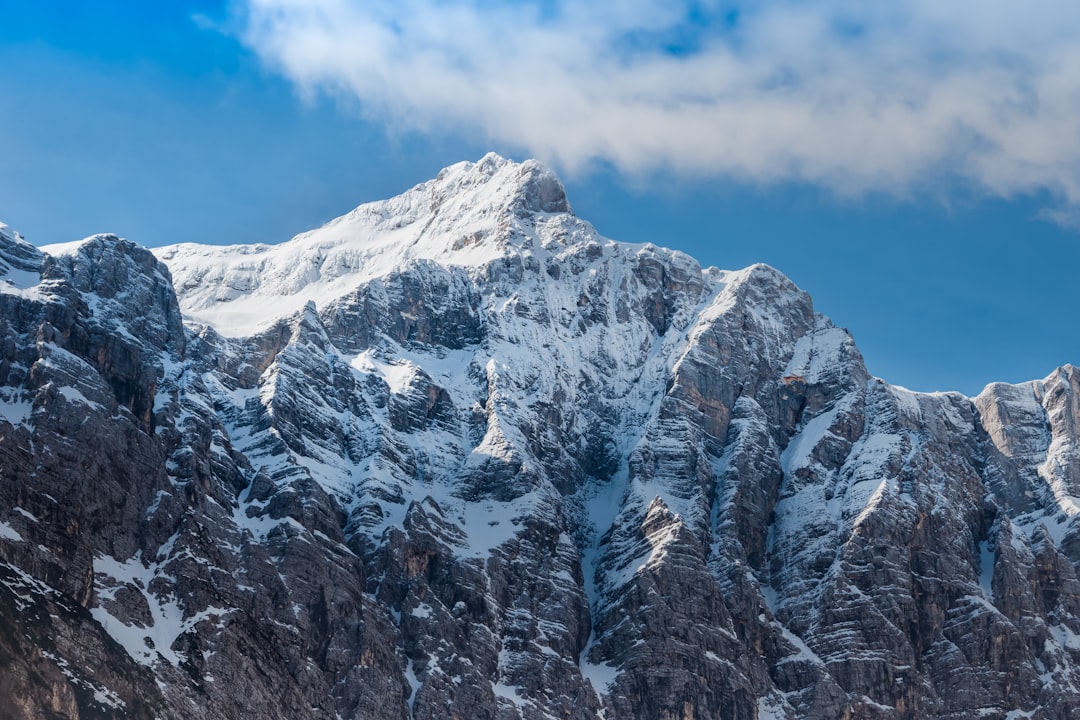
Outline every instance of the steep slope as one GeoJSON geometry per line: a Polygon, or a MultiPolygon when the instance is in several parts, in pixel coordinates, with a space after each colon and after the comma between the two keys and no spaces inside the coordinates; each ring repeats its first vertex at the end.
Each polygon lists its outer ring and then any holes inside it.
{"type": "Polygon", "coordinates": [[[1069,365],[1028,386],[991,385],[978,397],[912,393],[870,376],[849,334],[815,312],[810,298],[774,269],[760,265],[734,272],[703,268],[680,252],[608,241],[572,213],[558,178],[536,162],[516,164],[493,155],[453,167],[395,199],[369,205],[279,246],[174,246],[149,252],[107,235],[42,253],[0,228],[0,391],[4,409],[0,424],[0,660],[16,717],[48,716],[267,717],[462,718],[1068,718],[1080,710],[1080,596],[1076,515],[1080,478],[1080,373],[1069,365]]]}

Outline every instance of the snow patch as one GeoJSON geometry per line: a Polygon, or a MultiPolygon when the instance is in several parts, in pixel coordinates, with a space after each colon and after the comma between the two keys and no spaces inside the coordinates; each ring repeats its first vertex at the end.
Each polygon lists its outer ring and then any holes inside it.
{"type": "Polygon", "coordinates": [[[20,534],[10,525],[4,522],[0,522],[0,539],[18,542],[24,542],[24,540],[20,534]]]}
{"type": "Polygon", "coordinates": [[[13,507],[14,512],[18,513],[24,517],[28,520],[34,523],[38,523],[39,522],[38,518],[31,513],[20,506],[13,507]]]}
{"type": "Polygon", "coordinates": [[[1080,653],[1080,635],[1064,625],[1055,625],[1050,627],[1051,632],[1062,648],[1074,653],[1080,653]]]}
{"type": "Polygon", "coordinates": [[[100,605],[90,609],[91,615],[119,645],[138,663],[151,666],[161,659],[176,666],[184,660],[172,647],[177,638],[203,621],[229,613],[229,609],[211,607],[188,615],[178,599],[169,595],[159,595],[149,591],[151,582],[158,577],[165,577],[160,563],[144,565],[140,552],[133,557],[122,563],[109,556],[100,556],[94,559],[95,577],[102,575],[111,579],[113,583],[106,583],[99,579],[95,581],[99,600],[111,601],[121,586],[137,589],[143,594],[151,615],[150,625],[145,627],[121,621],[100,605]]]}
{"type": "Polygon", "coordinates": [[[80,403],[99,410],[103,409],[100,404],[89,399],[84,395],[77,388],[69,386],[58,388],[58,393],[67,401],[73,403],[80,403]]]}
{"type": "Polygon", "coordinates": [[[520,708],[524,708],[526,703],[526,699],[520,696],[518,687],[514,686],[510,686],[500,683],[493,683],[492,688],[494,695],[499,698],[507,700],[520,708]]]}
{"type": "Polygon", "coordinates": [[[0,420],[4,420],[14,426],[23,425],[31,418],[33,407],[32,401],[21,399],[16,399],[16,397],[5,397],[0,394],[0,420]]]}
{"type": "Polygon", "coordinates": [[[412,363],[404,359],[393,362],[384,362],[377,359],[373,351],[369,350],[353,358],[349,363],[352,367],[363,372],[376,374],[383,378],[392,393],[397,394],[402,394],[407,391],[411,379],[417,375],[418,367],[412,363]]]}
{"type": "Polygon", "coordinates": [[[60,243],[56,243],[42,246],[38,249],[43,252],[54,257],[71,256],[78,254],[79,249],[91,238],[85,238],[79,240],[60,243]]]}
{"type": "Polygon", "coordinates": [[[787,720],[791,716],[784,709],[786,704],[783,699],[770,695],[758,699],[757,716],[757,720],[787,720]]]}
{"type": "Polygon", "coordinates": [[[787,476],[797,469],[807,467],[812,463],[811,454],[829,432],[839,414],[847,409],[847,403],[839,403],[831,409],[812,418],[788,444],[781,456],[781,464],[787,476]]]}
{"type": "Polygon", "coordinates": [[[415,671],[415,666],[412,658],[408,658],[405,671],[405,676],[410,688],[410,693],[407,702],[411,718],[415,701],[416,695],[422,684],[418,678],[415,671]]]}
{"type": "Polygon", "coordinates": [[[599,697],[610,693],[611,688],[615,683],[620,670],[614,666],[607,663],[594,664],[586,661],[584,651],[579,666],[582,675],[591,685],[599,697]]]}
{"type": "Polygon", "coordinates": [[[824,382],[842,366],[846,346],[853,343],[851,337],[846,330],[833,327],[820,319],[815,330],[799,339],[795,344],[794,352],[783,375],[790,377],[798,377],[811,384],[824,382]]]}
{"type": "Polygon", "coordinates": [[[40,274],[32,271],[27,271],[9,267],[0,279],[0,293],[28,296],[34,295],[33,291],[40,283],[40,274]]]}

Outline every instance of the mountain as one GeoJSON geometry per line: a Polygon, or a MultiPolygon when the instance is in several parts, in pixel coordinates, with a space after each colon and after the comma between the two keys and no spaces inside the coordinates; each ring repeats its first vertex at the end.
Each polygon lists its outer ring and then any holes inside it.
{"type": "Polygon", "coordinates": [[[0,693],[3,718],[571,718],[580,719],[1073,718],[1080,712],[1080,369],[1065,365],[1038,382],[990,385],[978,397],[910,392],[870,375],[849,333],[815,311],[810,297],[768,265],[723,272],[670,249],[609,241],[573,213],[559,179],[542,165],[488,156],[276,246],[179,245],[151,251],[107,234],[39,251],[4,225],[0,232],[0,693]]]}

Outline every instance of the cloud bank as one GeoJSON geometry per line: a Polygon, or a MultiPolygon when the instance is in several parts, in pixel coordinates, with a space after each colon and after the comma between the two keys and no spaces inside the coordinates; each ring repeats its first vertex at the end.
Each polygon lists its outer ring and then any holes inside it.
{"type": "Polygon", "coordinates": [[[242,41],[306,93],[327,93],[359,100],[363,113],[391,127],[424,132],[467,132],[514,146],[572,171],[601,160],[633,174],[659,170],[761,183],[796,181],[822,185],[842,194],[877,192],[902,195],[937,187],[957,187],[1002,197],[1047,191],[1060,201],[1059,220],[1074,217],[1080,204],[1080,15],[1074,0],[1029,0],[1025,3],[976,0],[762,0],[745,6],[708,0],[624,0],[617,2],[546,0],[241,0],[242,41]]]}

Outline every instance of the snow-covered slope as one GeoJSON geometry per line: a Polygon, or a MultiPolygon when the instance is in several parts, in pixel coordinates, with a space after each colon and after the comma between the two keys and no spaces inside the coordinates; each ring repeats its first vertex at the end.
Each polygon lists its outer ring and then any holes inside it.
{"type": "MultiPolygon", "coordinates": [[[[184,244],[149,253],[108,235],[30,255],[5,229],[3,265],[27,273],[1,300],[9,339],[0,377],[12,411],[0,424],[0,455],[25,468],[8,485],[11,511],[0,511],[0,551],[14,600],[56,613],[53,591],[86,609],[97,636],[73,644],[65,659],[108,655],[135,680],[75,672],[94,707],[130,712],[139,692],[158,716],[183,716],[190,702],[209,718],[249,712],[288,717],[692,718],[1067,718],[1080,709],[1080,587],[1076,575],[1080,372],[1068,365],[1037,384],[989,387],[979,398],[909,392],[869,375],[851,336],[815,311],[810,298],[772,267],[717,271],[673,250],[609,241],[572,213],[559,180],[543,165],[491,156],[459,164],[397,198],[369,205],[280,245],[221,247],[184,244]],[[84,497],[88,481],[99,494],[75,503],[57,526],[55,497],[84,497]],[[81,513],[104,503],[120,524],[81,513]],[[45,563],[33,543],[60,557],[45,563]]],[[[20,625],[15,635],[40,648],[42,634],[20,625]]]]}
{"type": "Polygon", "coordinates": [[[171,269],[186,315],[192,322],[209,324],[228,336],[249,335],[302,308],[307,301],[314,301],[320,307],[368,282],[415,261],[428,260],[450,267],[480,267],[513,251],[524,239],[505,232],[509,217],[533,218],[541,223],[548,215],[570,211],[561,182],[550,170],[533,161],[517,165],[491,153],[476,164],[463,162],[443,170],[438,177],[390,200],[366,204],[316,230],[302,234],[280,245],[243,245],[223,247],[182,243],[154,251],[171,269]]]}
{"type": "Polygon", "coordinates": [[[5,224],[0,223],[0,292],[13,294],[28,291],[40,283],[41,253],[33,246],[24,240],[21,235],[5,224]]]}

